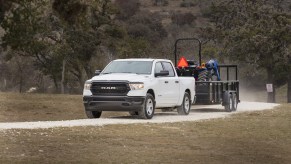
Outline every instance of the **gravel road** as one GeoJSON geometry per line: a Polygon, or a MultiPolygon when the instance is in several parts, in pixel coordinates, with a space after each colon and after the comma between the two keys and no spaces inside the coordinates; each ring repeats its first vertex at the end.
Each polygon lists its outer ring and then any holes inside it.
{"type": "Polygon", "coordinates": [[[227,117],[233,114],[243,112],[247,112],[265,110],[272,109],[280,104],[263,103],[257,102],[243,102],[238,105],[238,111],[230,113],[224,111],[222,105],[193,105],[191,113],[186,116],[181,116],[176,114],[178,113],[174,111],[172,112],[156,112],[152,120],[145,120],[139,119],[132,117],[126,116],[105,118],[95,119],[65,120],[67,121],[48,121],[30,122],[26,122],[0,123],[0,130],[11,129],[27,129],[48,128],[63,127],[86,126],[99,126],[115,124],[127,124],[150,123],[168,123],[173,122],[192,121],[205,120],[209,119],[227,117]]]}

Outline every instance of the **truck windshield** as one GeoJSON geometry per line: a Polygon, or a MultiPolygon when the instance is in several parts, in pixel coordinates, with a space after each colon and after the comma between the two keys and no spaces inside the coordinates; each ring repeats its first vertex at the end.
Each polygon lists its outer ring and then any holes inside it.
{"type": "Polygon", "coordinates": [[[153,61],[112,61],[102,72],[102,74],[119,73],[126,73],[143,74],[151,74],[153,61]]]}

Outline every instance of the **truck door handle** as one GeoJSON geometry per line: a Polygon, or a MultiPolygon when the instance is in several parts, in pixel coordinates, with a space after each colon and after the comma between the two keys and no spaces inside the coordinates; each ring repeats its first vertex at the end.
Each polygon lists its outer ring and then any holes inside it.
{"type": "Polygon", "coordinates": [[[179,81],[175,81],[175,83],[179,83],[179,81]]]}
{"type": "Polygon", "coordinates": [[[170,83],[167,81],[165,81],[165,83],[170,83]]]}

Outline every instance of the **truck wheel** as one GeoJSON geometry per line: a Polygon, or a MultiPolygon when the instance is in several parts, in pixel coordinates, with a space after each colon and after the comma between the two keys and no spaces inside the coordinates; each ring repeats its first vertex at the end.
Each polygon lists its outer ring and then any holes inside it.
{"type": "Polygon", "coordinates": [[[145,100],[144,105],[141,111],[139,112],[138,113],[139,117],[143,119],[151,119],[153,117],[155,109],[155,100],[153,96],[149,93],[147,93],[145,100]]]}
{"type": "Polygon", "coordinates": [[[87,117],[92,119],[93,118],[100,118],[100,117],[102,113],[102,111],[98,112],[100,111],[85,111],[87,116],[87,117]]]}
{"type": "Polygon", "coordinates": [[[189,93],[185,92],[183,100],[182,105],[177,108],[178,114],[181,115],[188,115],[190,113],[191,107],[191,99],[189,93]]]}
{"type": "Polygon", "coordinates": [[[231,94],[229,94],[228,99],[229,103],[228,101],[227,105],[223,106],[225,107],[225,111],[227,112],[231,112],[233,109],[233,95],[231,94]]]}
{"type": "Polygon", "coordinates": [[[237,107],[238,103],[236,94],[233,94],[232,99],[233,104],[232,105],[232,111],[236,111],[237,109],[237,107]]]}
{"type": "Polygon", "coordinates": [[[131,116],[135,116],[139,114],[138,113],[137,111],[129,111],[129,113],[131,116]]]}

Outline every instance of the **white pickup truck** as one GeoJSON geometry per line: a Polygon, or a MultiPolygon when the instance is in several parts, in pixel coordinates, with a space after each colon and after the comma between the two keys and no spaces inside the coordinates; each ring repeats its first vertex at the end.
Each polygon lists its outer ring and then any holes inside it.
{"type": "Polygon", "coordinates": [[[97,72],[95,76],[85,82],[83,93],[83,101],[85,108],[86,115],[90,118],[100,118],[102,111],[127,111],[132,115],[137,115],[141,118],[146,119],[150,119],[154,116],[155,108],[172,108],[177,107],[178,114],[184,115],[188,115],[195,97],[195,79],[192,77],[178,77],[171,61],[162,59],[119,59],[111,62],[106,66],[102,72],[101,71],[97,72]]]}

